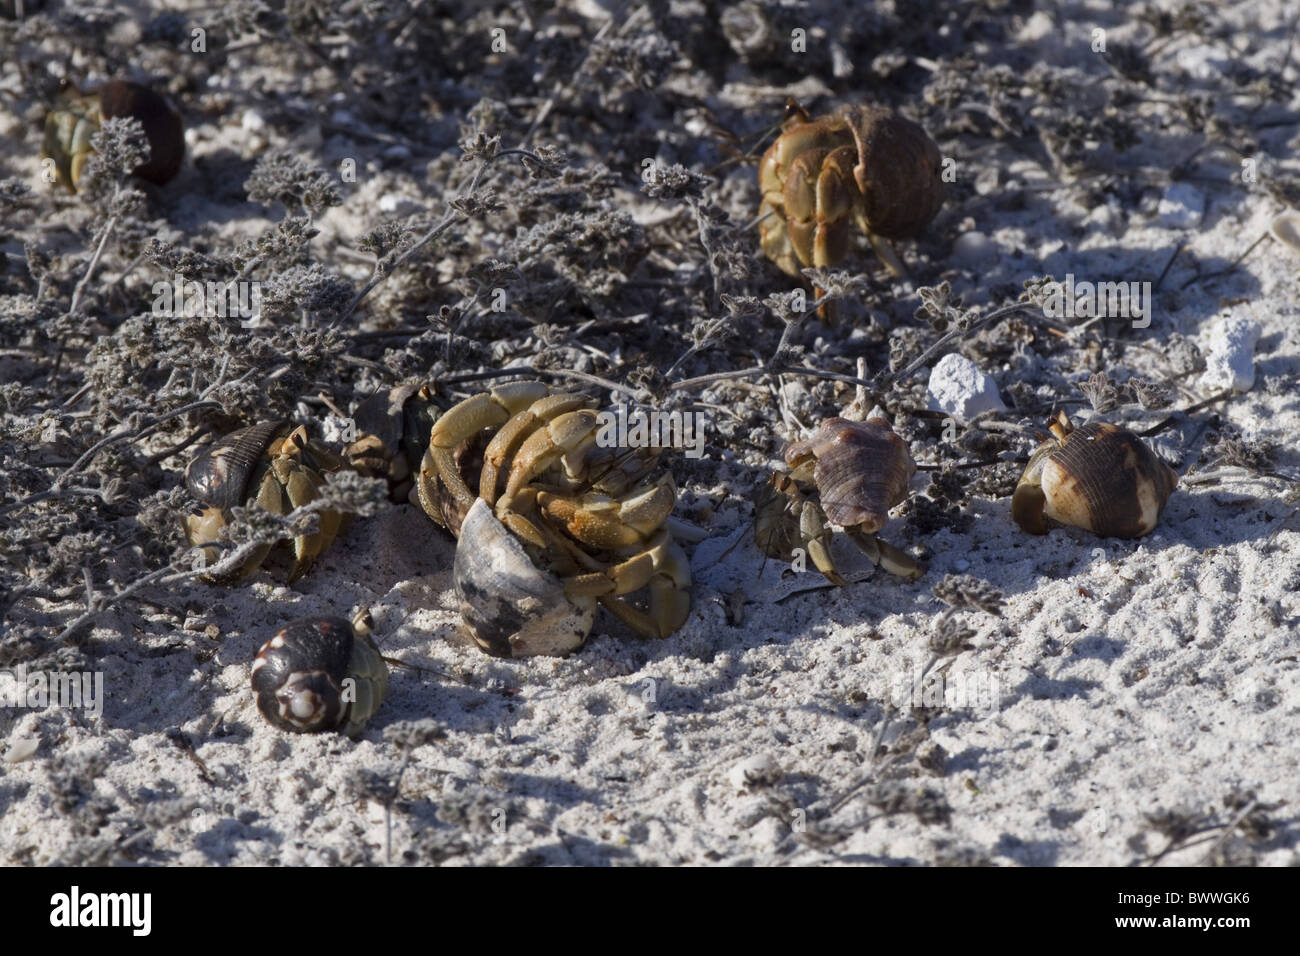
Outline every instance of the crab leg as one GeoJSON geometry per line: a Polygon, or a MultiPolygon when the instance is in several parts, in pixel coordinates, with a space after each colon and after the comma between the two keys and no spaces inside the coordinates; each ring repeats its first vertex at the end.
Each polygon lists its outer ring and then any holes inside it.
{"type": "Polygon", "coordinates": [[[485,450],[480,480],[479,494],[489,506],[496,503],[498,478],[503,465],[515,458],[519,451],[519,446],[541,426],[563,415],[584,408],[589,404],[589,400],[582,396],[573,394],[555,394],[539,400],[509,420],[496,434],[485,450]]]}
{"type": "Polygon", "coordinates": [[[924,568],[909,555],[872,534],[868,534],[855,528],[846,529],[849,536],[874,564],[892,574],[910,581],[919,579],[924,574],[924,568]]]}
{"type": "Polygon", "coordinates": [[[453,452],[460,444],[484,429],[502,426],[516,414],[546,396],[550,390],[542,382],[513,382],[473,396],[456,405],[436,421],[431,429],[428,449],[422,459],[419,494],[422,502],[436,500],[434,483],[439,477],[460,505],[467,508],[471,505],[475,497],[460,475],[454,461],[453,452]]]}
{"type": "Polygon", "coordinates": [[[636,546],[663,525],[675,504],[677,491],[670,475],[665,475],[653,485],[636,489],[621,498],[613,499],[597,494],[589,494],[576,499],[544,491],[538,492],[537,503],[545,516],[561,523],[567,531],[584,544],[603,550],[610,550],[636,546]]]}
{"type": "Polygon", "coordinates": [[[559,415],[528,436],[519,448],[508,474],[505,491],[496,504],[498,514],[509,508],[512,500],[525,486],[559,459],[565,464],[567,476],[574,477],[581,469],[575,466],[596,440],[598,416],[596,412],[587,407],[559,415]]]}
{"type": "Polygon", "coordinates": [[[595,595],[607,609],[641,636],[649,638],[664,638],[682,626],[689,613],[690,606],[689,591],[691,580],[688,561],[680,547],[667,536],[666,532],[661,532],[654,540],[650,549],[622,564],[611,567],[604,574],[586,575],[565,580],[566,593],[572,595],[595,595]],[[648,613],[633,606],[620,596],[648,586],[650,592],[648,613]]]}

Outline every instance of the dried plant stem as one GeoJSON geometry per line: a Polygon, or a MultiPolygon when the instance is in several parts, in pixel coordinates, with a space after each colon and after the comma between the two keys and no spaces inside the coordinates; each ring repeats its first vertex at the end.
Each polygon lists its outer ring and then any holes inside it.
{"type": "Polygon", "coordinates": [[[90,448],[61,475],[55,480],[52,489],[60,489],[66,480],[83,469],[86,464],[100,451],[109,445],[128,440],[134,440],[149,435],[167,421],[195,411],[221,408],[220,402],[200,400],[189,404],[153,419],[148,425],[133,429],[128,427],[124,430],[105,437],[90,448]]]}
{"type": "MultiPolygon", "coordinates": [[[[867,759],[868,768],[866,774],[853,783],[842,795],[834,800],[828,809],[828,813],[835,813],[873,780],[877,771],[877,755],[885,734],[900,709],[891,704],[886,710],[875,735],[867,759]]],[[[934,666],[943,658],[939,655],[932,653],[922,670],[913,682],[909,699],[913,699],[934,666]]]]}
{"type": "Polygon", "coordinates": [[[638,401],[647,402],[652,400],[653,396],[646,390],[633,388],[593,374],[564,369],[539,370],[531,366],[516,366],[507,368],[470,373],[439,379],[437,385],[452,385],[520,375],[551,379],[558,378],[575,380],[606,389],[614,393],[626,395],[638,401]]]}
{"type": "Polygon", "coordinates": [[[1251,812],[1259,806],[1258,800],[1249,800],[1233,819],[1225,826],[1223,832],[1206,853],[1202,860],[1202,865],[1208,865],[1211,861],[1213,856],[1251,812]]]}
{"type": "Polygon", "coordinates": [[[1235,394],[1231,389],[1226,389],[1218,393],[1177,411],[1172,415],[1164,419],[1147,429],[1137,433],[1143,437],[1150,437],[1163,431],[1185,416],[1216,403],[1233,398],[1235,394]]]}
{"type": "Polygon", "coordinates": [[[83,488],[75,487],[63,489],[53,489],[35,494],[18,502],[13,503],[0,509],[0,517],[42,501],[80,496],[93,497],[100,497],[102,489],[83,488]]]}
{"type": "Polygon", "coordinates": [[[697,387],[731,379],[748,378],[771,374],[775,375],[784,374],[803,375],[863,386],[874,391],[874,383],[845,374],[798,366],[770,366],[764,365],[738,370],[706,374],[674,383],[669,386],[670,390],[677,390],[697,387]]]}
{"type": "MultiPolygon", "coordinates": [[[[92,593],[87,597],[88,609],[72,621],[55,638],[56,642],[62,642],[72,637],[83,627],[104,612],[150,584],[168,584],[209,574],[219,574],[237,567],[265,544],[261,541],[244,542],[227,554],[213,566],[179,571],[175,562],[144,575],[113,594],[100,597],[92,593]]],[[[304,513],[310,506],[296,510],[304,513]]]]}
{"type": "MultiPolygon", "coordinates": [[[[365,297],[376,287],[392,275],[395,270],[431,241],[453,226],[468,221],[468,215],[454,209],[449,209],[445,216],[409,248],[399,256],[381,273],[375,273],[357,294],[332,325],[338,325],[350,316],[365,297]]],[[[469,198],[476,192],[486,171],[496,160],[510,156],[518,156],[530,159],[541,167],[549,167],[546,162],[534,152],[521,148],[499,149],[495,154],[482,160],[471,181],[457,198],[469,198]]]]}
{"type": "Polygon", "coordinates": [[[69,314],[76,314],[86,286],[93,275],[102,256],[108,240],[116,225],[118,217],[114,214],[106,223],[102,233],[100,241],[83,277],[74,289],[71,303],[69,307],[69,314]]]}
{"type": "Polygon", "coordinates": [[[1018,313],[1041,314],[1037,306],[1027,303],[1016,303],[999,309],[975,321],[968,328],[951,330],[917,356],[899,371],[886,376],[880,386],[886,387],[925,364],[932,358],[959,340],[978,331],[994,322],[1018,313]]]}

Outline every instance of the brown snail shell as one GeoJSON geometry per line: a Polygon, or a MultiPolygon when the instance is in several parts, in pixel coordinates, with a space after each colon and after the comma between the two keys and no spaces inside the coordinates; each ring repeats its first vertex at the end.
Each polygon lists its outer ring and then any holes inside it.
{"type": "Polygon", "coordinates": [[[354,624],[338,617],[309,617],[290,622],[260,648],[252,668],[252,687],[259,710],[267,721],[281,730],[297,733],[314,733],[336,729],[349,736],[358,736],[369,719],[377,710],[388,692],[388,667],[369,634],[369,615],[361,615],[354,624]]]}
{"type": "Polygon", "coordinates": [[[272,440],[286,424],[283,420],[272,420],[239,429],[219,439],[200,451],[187,467],[185,479],[187,490],[199,501],[206,505],[224,510],[246,504],[247,494],[256,470],[272,440]]]}
{"type": "Polygon", "coordinates": [[[181,117],[164,98],[147,87],[127,81],[114,80],[107,83],[99,90],[100,110],[103,120],[119,117],[133,117],[141,122],[151,148],[149,160],[135,169],[134,174],[159,186],[171,180],[179,170],[185,153],[184,131],[181,117]]]}
{"type": "Polygon", "coordinates": [[[1084,529],[1103,537],[1140,538],[1155,527],[1166,501],[1177,485],[1178,475],[1162,461],[1132,432],[1110,423],[1092,422],[1076,428],[1062,412],[1050,425],[1053,436],[1038,447],[1016,489],[1012,503],[1012,517],[1023,530],[1042,535],[1048,532],[1047,518],[1084,529]]]}
{"type": "Polygon", "coordinates": [[[910,481],[916,469],[906,444],[882,418],[874,418],[861,422],[835,417],[823,421],[812,438],[790,444],[783,455],[787,464],[795,468],[815,457],[814,477],[823,511],[831,523],[873,534],[888,522],[888,511],[906,498],[910,481]]]}
{"type": "Polygon", "coordinates": [[[45,120],[44,155],[54,160],[59,180],[71,191],[78,191],[86,159],[94,152],[89,141],[106,119],[130,117],[141,122],[150,150],[149,159],[134,170],[134,174],[157,185],[165,184],[179,171],[185,152],[183,123],[180,116],[164,98],[145,86],[122,80],[111,80],[94,93],[82,94],[73,89],[66,90],[60,97],[60,105],[50,111],[45,120]]]}
{"type": "Polygon", "coordinates": [[[937,146],[921,126],[888,108],[850,105],[841,112],[856,143],[858,158],[853,176],[862,195],[862,212],[870,232],[892,239],[915,237],[934,218],[946,198],[946,188],[942,179],[942,158],[937,146]]]}

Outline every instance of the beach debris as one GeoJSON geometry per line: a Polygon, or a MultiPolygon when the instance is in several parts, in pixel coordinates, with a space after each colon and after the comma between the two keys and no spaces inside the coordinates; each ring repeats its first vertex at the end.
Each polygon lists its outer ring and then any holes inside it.
{"type": "MultiPolygon", "coordinates": [[[[185,517],[185,531],[191,546],[203,549],[205,562],[216,562],[221,552],[213,545],[220,540],[220,530],[231,521],[231,509],[238,506],[257,508],[282,516],[317,499],[327,473],[342,467],[340,458],[309,439],[305,428],[280,421],[268,421],[234,431],[200,451],[186,469],[186,488],[201,504],[185,517]]],[[[289,575],[290,583],[306,572],[339,533],[345,517],[336,511],[321,510],[318,531],[293,538],[294,563],[289,575]]],[[[273,546],[266,543],[231,572],[206,578],[214,583],[233,583],[259,568],[273,546]]]]}
{"type": "Polygon", "coordinates": [[[934,217],[946,198],[939,149],[922,127],[887,108],[851,105],[815,120],[793,100],[789,102],[781,136],[767,149],[759,164],[759,186],[763,196],[760,227],[760,240],[763,251],[784,273],[801,279],[803,267],[834,267],[848,255],[852,224],[865,233],[879,257],[896,276],[906,272],[887,240],[916,237],[934,217]]]}
{"type": "Polygon", "coordinates": [[[664,638],[682,626],[690,610],[690,566],[669,525],[677,489],[670,472],[656,472],[661,447],[626,447],[606,438],[594,401],[582,395],[554,391],[541,382],[519,382],[474,395],[448,410],[433,425],[417,479],[417,495],[426,512],[459,538],[453,574],[465,627],[480,649],[497,656],[563,655],[580,647],[590,631],[596,602],[644,638],[664,638]],[[634,605],[627,596],[643,589],[649,591],[643,607],[634,605]]]}
{"type": "Polygon", "coordinates": [[[252,687],[259,711],[272,726],[294,733],[313,733],[334,730],[356,738],[387,696],[389,670],[371,636],[371,618],[364,610],[351,623],[340,617],[325,616],[297,619],[280,630],[260,649],[252,666],[252,687]]]}
{"type": "Polygon", "coordinates": [[[1206,359],[1206,371],[1201,379],[1201,388],[1214,393],[1229,388],[1235,392],[1247,392],[1253,387],[1255,377],[1254,351],[1260,335],[1260,327],[1256,322],[1240,317],[1224,317],[1215,322],[1210,329],[1206,359]]]}
{"type": "Polygon", "coordinates": [[[38,752],[40,741],[39,737],[31,736],[15,736],[10,738],[4,757],[4,761],[9,764],[15,764],[24,762],[32,758],[38,752]]]}
{"type": "Polygon", "coordinates": [[[961,235],[954,241],[950,260],[956,264],[969,266],[986,265],[995,262],[999,256],[997,245],[984,233],[972,230],[961,235]]]}
{"type": "Polygon", "coordinates": [[[896,575],[915,581],[925,569],[907,554],[875,536],[888,520],[888,511],[906,498],[909,484],[916,469],[905,442],[894,433],[885,418],[873,417],[861,422],[835,417],[823,421],[811,438],[788,445],[783,456],[789,471],[775,473],[755,493],[755,542],[769,556],[791,561],[795,549],[803,548],[826,579],[839,586],[847,583],[838,571],[829,547],[834,525],[839,526],[873,563],[896,575]]]}
{"type": "Polygon", "coordinates": [[[982,371],[974,362],[958,353],[950,353],[938,361],[932,370],[927,387],[930,408],[950,414],[960,421],[969,422],[981,413],[1006,410],[994,379],[982,371]]]}
{"type": "Polygon", "coordinates": [[[1012,518],[1024,530],[1037,535],[1048,533],[1047,518],[1091,531],[1101,537],[1140,538],[1155,527],[1166,501],[1178,483],[1178,475],[1130,431],[1112,424],[1093,421],[1076,428],[1063,411],[1048,424],[1052,436],[1038,446],[1015,490],[1012,501],[1012,518]]]}
{"type": "Polygon", "coordinates": [[[1300,213],[1293,210],[1288,210],[1274,219],[1270,226],[1270,232],[1275,238],[1296,251],[1300,251],[1300,213]]]}
{"type": "Polygon", "coordinates": [[[63,93],[57,106],[46,115],[42,155],[53,160],[59,181],[71,192],[77,192],[86,162],[93,153],[90,140],[106,120],[114,118],[133,118],[140,121],[150,148],[149,158],[133,171],[135,175],[157,185],[165,184],[175,176],[183,160],[185,149],[183,122],[178,112],[161,96],[145,86],[128,81],[111,80],[94,92],[84,94],[72,87],[63,93]]]}
{"type": "Polygon", "coordinates": [[[779,781],[783,774],[782,768],[770,754],[761,753],[752,755],[733,765],[728,774],[728,778],[738,792],[769,786],[779,781]]]}

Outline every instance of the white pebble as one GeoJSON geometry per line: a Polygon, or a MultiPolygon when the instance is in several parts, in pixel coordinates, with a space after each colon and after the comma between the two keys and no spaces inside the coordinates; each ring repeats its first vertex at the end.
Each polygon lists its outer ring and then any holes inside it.
{"type": "Polygon", "coordinates": [[[768,754],[756,754],[734,765],[729,772],[729,779],[738,791],[769,785],[781,778],[782,771],[775,759],[768,754]]]}
{"type": "Polygon", "coordinates": [[[998,257],[998,252],[996,247],[983,232],[972,231],[963,234],[954,242],[952,253],[952,259],[958,263],[970,265],[995,262],[998,257]]]}
{"type": "Polygon", "coordinates": [[[942,358],[933,368],[928,384],[929,408],[951,414],[962,421],[969,421],[982,412],[1007,408],[1000,398],[995,381],[983,372],[974,362],[957,353],[951,353],[942,358]]]}
{"type": "Polygon", "coordinates": [[[1217,321],[1209,333],[1206,361],[1207,369],[1201,380],[1201,387],[1214,393],[1229,388],[1236,392],[1246,392],[1253,386],[1255,377],[1254,350],[1260,334],[1260,328],[1257,323],[1240,317],[1229,317],[1217,321]]]}
{"type": "Polygon", "coordinates": [[[17,737],[10,740],[4,759],[6,763],[15,764],[23,762],[35,755],[39,746],[39,738],[33,737],[17,737]]]}
{"type": "Polygon", "coordinates": [[[411,198],[393,193],[384,193],[379,199],[377,204],[381,212],[390,215],[404,216],[414,214],[419,208],[419,204],[411,198]]]}
{"type": "Polygon", "coordinates": [[[1157,210],[1160,225],[1170,229],[1191,228],[1198,224],[1205,206],[1205,199],[1202,193],[1194,187],[1186,183],[1173,183],[1168,188],[1160,200],[1157,210]]]}
{"type": "Polygon", "coordinates": [[[1228,62],[1219,50],[1207,45],[1199,45],[1179,50],[1174,57],[1178,67],[1194,79],[1205,80],[1216,80],[1221,79],[1228,62]]]}

